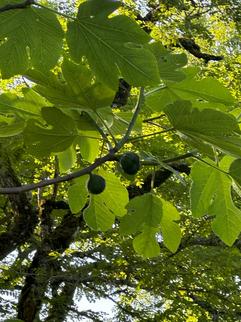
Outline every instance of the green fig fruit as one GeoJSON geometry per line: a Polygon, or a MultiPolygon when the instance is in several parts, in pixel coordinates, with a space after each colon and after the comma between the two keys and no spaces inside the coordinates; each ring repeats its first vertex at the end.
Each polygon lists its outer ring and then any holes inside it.
{"type": "Polygon", "coordinates": [[[92,194],[98,194],[102,193],[105,189],[106,185],[105,179],[99,175],[93,174],[91,172],[87,185],[88,191],[92,194]]]}
{"type": "Polygon", "coordinates": [[[125,152],[120,158],[119,162],[121,166],[121,167],[125,173],[130,175],[134,175],[139,171],[140,167],[140,161],[139,157],[136,153],[132,152],[125,152]]]}

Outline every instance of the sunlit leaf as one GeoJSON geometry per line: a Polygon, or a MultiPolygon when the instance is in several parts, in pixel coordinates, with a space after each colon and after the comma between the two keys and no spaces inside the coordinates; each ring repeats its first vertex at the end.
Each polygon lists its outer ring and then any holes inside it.
{"type": "Polygon", "coordinates": [[[191,139],[193,144],[198,147],[198,141],[202,141],[218,148],[228,154],[235,156],[241,156],[241,148],[240,150],[241,139],[240,132],[237,121],[233,115],[219,111],[210,109],[200,110],[192,107],[190,102],[186,101],[178,101],[173,104],[166,107],[165,112],[176,130],[180,131],[183,134],[191,139]]]}
{"type": "Polygon", "coordinates": [[[152,227],[147,227],[144,231],[135,237],[133,241],[133,246],[136,252],[140,255],[145,258],[152,258],[160,255],[160,248],[156,238],[156,229],[150,228],[152,227]]]}
{"type": "Polygon", "coordinates": [[[161,199],[151,193],[147,193],[147,194],[133,198],[127,205],[128,214],[121,220],[120,230],[122,234],[131,234],[142,230],[143,226],[158,227],[160,224],[162,213],[162,203],[161,199]]]}
{"type": "Polygon", "coordinates": [[[88,133],[82,133],[85,135],[81,135],[81,132],[80,135],[75,141],[79,146],[81,155],[83,158],[83,159],[88,161],[92,163],[97,157],[99,153],[99,143],[98,139],[88,137],[88,133]]]}
{"type": "Polygon", "coordinates": [[[115,95],[115,90],[111,89],[102,83],[96,80],[92,72],[83,64],[77,64],[72,62],[66,58],[62,65],[62,73],[56,75],[52,72],[43,72],[39,70],[30,70],[26,73],[29,79],[37,84],[33,89],[36,91],[50,102],[56,106],[65,108],[68,107],[84,110],[95,110],[106,106],[110,106],[115,95]]]}
{"type": "Polygon", "coordinates": [[[197,80],[194,78],[196,71],[194,71],[194,75],[190,74],[187,78],[180,82],[170,82],[153,90],[146,94],[146,103],[152,111],[162,111],[166,106],[170,104],[174,104],[178,100],[188,100],[192,102],[193,106],[199,107],[200,109],[207,108],[217,109],[219,110],[226,111],[228,106],[234,105],[234,99],[228,90],[221,84],[217,80],[210,78],[206,78],[201,80],[197,80]]]}
{"type": "Polygon", "coordinates": [[[74,182],[69,188],[68,191],[68,200],[71,211],[71,212],[75,214],[81,211],[81,210],[85,205],[87,201],[88,191],[87,193],[86,183],[89,178],[89,176],[82,176],[77,179],[74,182]]]}
{"type": "Polygon", "coordinates": [[[209,161],[211,165],[203,164],[200,162],[195,163],[194,168],[192,171],[192,178],[193,182],[191,190],[191,194],[192,208],[194,212],[194,215],[199,216],[207,214],[215,217],[212,223],[213,230],[227,245],[231,246],[237,238],[241,230],[241,210],[234,205],[231,194],[231,188],[232,182],[228,175],[223,172],[222,168],[219,170],[214,167],[213,163],[209,161]],[[202,174],[207,179],[205,183],[202,177],[202,174]]]}
{"type": "MultiPolygon", "coordinates": [[[[191,172],[192,184],[190,193],[191,195],[191,208],[193,216],[200,217],[206,214],[213,199],[213,196],[215,192],[218,182],[217,183],[216,171],[213,171],[212,168],[201,162],[195,162],[192,167],[191,172]]],[[[215,162],[214,164],[212,160],[207,161],[213,166],[215,166],[215,162]]]]}
{"type": "Polygon", "coordinates": [[[236,119],[232,115],[218,111],[210,109],[200,110],[192,107],[191,103],[187,101],[178,101],[174,104],[170,105],[165,108],[165,112],[173,125],[176,129],[186,134],[194,134],[194,135],[199,133],[208,136],[214,136],[229,135],[235,132],[240,133],[239,128],[236,119]]]}
{"type": "Polygon", "coordinates": [[[147,47],[150,37],[132,20],[128,17],[120,15],[109,18],[107,17],[120,6],[120,1],[114,1],[102,0],[101,5],[99,0],[91,0],[85,2],[80,5],[77,17],[78,21],[68,22],[67,40],[70,50],[70,54],[76,62],[79,62],[83,56],[87,57],[89,63],[94,70],[98,77],[111,87],[116,87],[118,83],[118,77],[121,76],[130,84],[138,86],[148,85],[158,83],[159,79],[157,64],[154,56],[147,47]]]}
{"type": "Polygon", "coordinates": [[[127,213],[125,208],[128,202],[128,193],[125,187],[121,184],[120,179],[113,174],[101,169],[98,171],[98,175],[101,175],[105,180],[106,185],[105,190],[101,193],[97,195],[91,195],[90,202],[89,206],[84,210],[84,217],[87,223],[92,229],[104,231],[111,228],[114,223],[115,216],[122,217],[127,213]]]}
{"type": "Polygon", "coordinates": [[[17,118],[8,118],[12,121],[8,122],[4,122],[4,124],[0,118],[0,137],[4,138],[5,137],[9,137],[14,136],[19,134],[23,131],[25,126],[25,122],[23,119],[17,118]]]}
{"type": "Polygon", "coordinates": [[[67,171],[73,167],[76,161],[76,152],[74,147],[72,146],[69,147],[69,148],[64,151],[57,154],[58,158],[59,166],[60,173],[66,172],[67,171]]]}
{"type": "Polygon", "coordinates": [[[73,120],[73,119],[66,115],[58,109],[53,107],[44,107],[42,110],[43,119],[47,122],[48,126],[47,128],[33,120],[29,120],[26,127],[24,131],[24,137],[25,143],[31,153],[35,155],[40,157],[48,155],[52,152],[54,153],[63,151],[67,149],[71,145],[78,134],[77,129],[73,120]]]}
{"type": "Polygon", "coordinates": [[[105,203],[105,199],[103,198],[102,194],[98,195],[91,195],[90,202],[89,206],[84,210],[84,218],[86,222],[89,227],[95,230],[105,231],[112,228],[112,226],[114,223],[115,216],[111,210],[107,207],[105,203]]]}
{"type": "Polygon", "coordinates": [[[47,70],[51,68],[56,64],[61,52],[63,37],[63,31],[59,22],[55,14],[52,12],[43,8],[37,8],[29,7],[22,10],[9,10],[1,13],[0,26],[0,39],[7,39],[0,44],[0,68],[3,78],[8,78],[17,74],[23,74],[28,67],[32,66],[43,70],[47,70]]]}
{"type": "Polygon", "coordinates": [[[168,80],[176,82],[182,81],[185,77],[185,73],[184,73],[180,70],[178,70],[179,68],[185,66],[187,63],[187,58],[185,54],[173,54],[158,42],[153,42],[151,45],[151,49],[153,52],[157,60],[160,74],[160,77],[164,80],[168,80]]]}
{"type": "Polygon", "coordinates": [[[115,216],[121,217],[125,215],[126,213],[126,206],[129,200],[127,190],[121,182],[119,178],[112,173],[99,169],[98,174],[104,177],[106,182],[106,187],[101,196],[105,201],[105,203],[106,207],[110,209],[115,216]]]}
{"type": "Polygon", "coordinates": [[[180,216],[177,210],[171,203],[166,201],[162,199],[162,207],[163,211],[160,224],[161,228],[161,232],[164,243],[167,248],[174,253],[175,252],[176,252],[178,248],[181,241],[181,230],[179,226],[175,221],[179,220],[180,216]]]}
{"type": "Polygon", "coordinates": [[[240,185],[241,185],[241,159],[238,159],[234,160],[230,166],[229,172],[233,179],[240,185]]]}

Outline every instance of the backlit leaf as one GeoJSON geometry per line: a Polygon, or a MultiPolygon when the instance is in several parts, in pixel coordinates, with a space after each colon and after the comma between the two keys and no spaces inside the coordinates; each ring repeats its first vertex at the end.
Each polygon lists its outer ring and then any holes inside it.
{"type": "Polygon", "coordinates": [[[157,64],[154,56],[147,47],[150,37],[132,20],[129,17],[120,15],[108,18],[108,15],[117,9],[120,5],[120,1],[115,1],[101,0],[91,0],[85,2],[80,5],[77,17],[78,21],[68,22],[67,40],[70,50],[70,54],[76,62],[79,62],[83,56],[87,57],[89,64],[94,70],[98,77],[111,87],[114,88],[118,85],[118,77],[122,76],[126,81],[132,85],[141,86],[158,83],[159,79],[157,64]]]}
{"type": "Polygon", "coordinates": [[[133,241],[133,246],[136,252],[140,255],[145,258],[152,258],[160,255],[160,248],[156,238],[156,229],[150,228],[152,227],[147,227],[144,231],[135,237],[133,241]]]}
{"type": "Polygon", "coordinates": [[[208,136],[214,136],[229,135],[235,132],[240,133],[239,128],[236,119],[232,115],[218,111],[210,109],[200,110],[192,107],[191,103],[187,101],[178,101],[174,104],[170,105],[165,108],[165,112],[173,125],[176,129],[186,134],[197,134],[199,133],[208,136]]]}
{"type": "Polygon", "coordinates": [[[115,95],[115,90],[111,89],[102,83],[96,80],[92,72],[83,64],[76,64],[67,59],[65,59],[62,65],[62,73],[56,75],[52,72],[44,72],[37,70],[29,70],[27,73],[29,79],[37,84],[34,88],[37,92],[57,107],[69,108],[69,107],[81,110],[95,110],[106,106],[110,106],[115,95]]]}
{"type": "MultiPolygon", "coordinates": [[[[216,187],[218,183],[217,182],[216,172],[212,170],[212,168],[201,162],[195,162],[192,167],[191,172],[192,184],[190,193],[191,197],[191,205],[192,215],[196,217],[200,217],[206,214],[211,204],[216,187]]],[[[216,165],[210,160],[207,161],[214,166],[216,165]]]]}
{"type": "Polygon", "coordinates": [[[121,219],[120,229],[121,234],[131,234],[142,230],[143,226],[158,227],[160,224],[162,213],[162,200],[151,193],[148,193],[141,196],[136,197],[131,200],[130,201],[127,206],[128,214],[121,219]]]}
{"type": "Polygon", "coordinates": [[[160,224],[162,237],[164,241],[165,246],[172,252],[175,253],[177,250],[181,241],[181,230],[179,226],[175,221],[179,220],[180,216],[176,208],[169,202],[162,199],[162,207],[163,211],[160,224]]]}
{"type": "Polygon", "coordinates": [[[105,203],[106,207],[110,209],[115,216],[121,217],[125,215],[126,213],[126,206],[129,200],[127,190],[121,182],[119,178],[112,173],[105,171],[101,168],[98,172],[98,174],[104,177],[106,182],[106,186],[105,190],[101,193],[101,197],[105,200],[105,203]]]}
{"type": "Polygon", "coordinates": [[[103,169],[98,170],[98,175],[100,175],[105,179],[106,185],[105,190],[101,194],[95,195],[91,195],[90,199],[90,203],[88,207],[84,211],[84,217],[87,223],[92,229],[104,231],[111,228],[114,223],[115,216],[121,217],[126,214],[126,206],[128,202],[128,193],[126,188],[121,184],[120,179],[113,174],[103,170],[103,169]]]}
{"type": "Polygon", "coordinates": [[[86,187],[86,183],[89,178],[89,176],[82,176],[77,179],[75,179],[73,184],[69,187],[68,192],[68,200],[71,212],[75,214],[81,211],[81,210],[85,205],[87,201],[88,192],[86,187]]]}
{"type": "Polygon", "coordinates": [[[76,161],[76,152],[74,147],[72,146],[69,147],[69,148],[64,151],[57,154],[58,158],[59,165],[59,169],[60,173],[66,172],[67,171],[73,167],[76,161]]]}
{"type": "Polygon", "coordinates": [[[29,7],[22,10],[10,10],[1,13],[0,26],[0,38],[5,40],[0,45],[0,68],[3,78],[8,78],[17,74],[23,74],[29,66],[33,66],[40,69],[45,70],[52,68],[56,64],[61,52],[63,37],[63,31],[59,22],[55,14],[52,12],[43,8],[37,8],[29,7]]]}
{"type": "Polygon", "coordinates": [[[240,185],[241,185],[241,159],[238,159],[234,160],[230,166],[229,172],[233,179],[240,185]]]}
{"type": "Polygon", "coordinates": [[[79,146],[80,152],[83,159],[88,161],[91,163],[96,159],[99,153],[99,140],[94,138],[88,137],[88,133],[84,133],[83,131],[83,136],[81,132],[80,131],[80,135],[78,137],[75,141],[79,146]]]}
{"type": "Polygon", "coordinates": [[[48,155],[52,152],[53,153],[61,152],[67,149],[71,145],[78,134],[77,129],[73,120],[73,119],[66,115],[58,109],[54,107],[44,107],[42,110],[42,114],[44,119],[47,123],[49,127],[44,127],[43,125],[39,124],[34,120],[29,120],[26,127],[24,131],[24,137],[25,143],[31,153],[37,156],[42,157],[48,155]]]}
{"type": "MultiPolygon", "coordinates": [[[[198,162],[196,162],[192,171],[192,179],[193,181],[191,191],[191,203],[194,215],[199,216],[207,214],[215,217],[212,223],[213,231],[218,235],[223,242],[230,246],[234,243],[241,231],[241,210],[234,205],[231,194],[231,188],[232,182],[228,175],[217,169],[212,166],[198,162]],[[209,180],[205,182],[201,174],[209,180]]],[[[225,167],[225,158],[220,165],[222,171],[222,163],[225,167]]],[[[209,160],[208,162],[212,164],[209,160]]]]}
{"type": "Polygon", "coordinates": [[[228,109],[226,108],[234,104],[234,99],[228,90],[221,84],[217,80],[210,78],[206,78],[201,80],[197,80],[192,77],[196,76],[194,71],[194,75],[189,75],[185,73],[187,77],[183,81],[179,82],[169,82],[164,86],[158,87],[146,94],[146,103],[151,111],[162,111],[166,106],[170,104],[174,104],[178,100],[187,100],[191,101],[193,105],[202,109],[205,108],[209,108],[216,109],[224,111],[228,109]]]}
{"type": "Polygon", "coordinates": [[[84,210],[84,218],[88,226],[94,230],[105,231],[112,228],[113,223],[114,225],[115,216],[111,210],[107,207],[105,203],[105,199],[103,198],[102,194],[98,195],[91,195],[90,199],[90,203],[88,207],[84,210]]]}
{"type": "Polygon", "coordinates": [[[166,107],[165,112],[176,130],[180,131],[183,134],[191,139],[193,144],[198,147],[198,141],[202,141],[218,148],[228,154],[235,156],[241,156],[241,148],[240,150],[241,139],[239,127],[237,121],[233,115],[219,111],[210,109],[200,110],[192,107],[190,102],[186,101],[178,101],[173,104],[166,107]]]}
{"type": "Polygon", "coordinates": [[[12,118],[9,117],[10,122],[2,122],[1,117],[0,122],[0,137],[9,137],[14,136],[19,134],[23,131],[25,126],[25,122],[23,119],[19,118],[12,117],[12,118]]]}
{"type": "Polygon", "coordinates": [[[183,81],[181,80],[185,79],[185,75],[181,70],[177,70],[181,67],[185,66],[187,63],[187,58],[185,54],[173,54],[170,52],[163,46],[159,42],[155,42],[151,44],[151,49],[153,52],[157,60],[160,74],[160,77],[164,80],[168,80],[176,82],[183,81]]]}

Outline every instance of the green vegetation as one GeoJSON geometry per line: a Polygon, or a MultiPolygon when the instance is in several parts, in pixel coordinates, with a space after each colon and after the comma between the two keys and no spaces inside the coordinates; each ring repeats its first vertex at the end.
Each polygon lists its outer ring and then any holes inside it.
{"type": "Polygon", "coordinates": [[[140,322],[145,321],[182,322],[211,321],[226,322],[241,321],[240,270],[241,248],[241,81],[241,15],[241,0],[144,0],[140,1],[80,0],[0,0],[0,292],[0,321],[49,322],[86,321],[140,322]],[[94,301],[105,298],[114,308],[111,316],[95,309],[94,301]],[[87,298],[93,305],[91,309],[84,308],[81,301],[87,298]]]}

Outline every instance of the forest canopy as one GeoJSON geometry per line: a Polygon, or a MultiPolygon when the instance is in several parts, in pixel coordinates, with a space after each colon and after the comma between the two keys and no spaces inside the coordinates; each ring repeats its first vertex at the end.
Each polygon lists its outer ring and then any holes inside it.
{"type": "Polygon", "coordinates": [[[39,0],[0,0],[0,272],[0,320],[6,322],[126,321],[241,321],[240,273],[241,231],[241,90],[240,76],[241,54],[241,4],[239,0],[114,1],[110,0],[63,1],[39,0]],[[113,309],[111,314],[95,309],[95,301],[105,299],[113,309]],[[92,303],[91,309],[86,309],[82,304],[85,299],[92,303]]]}

